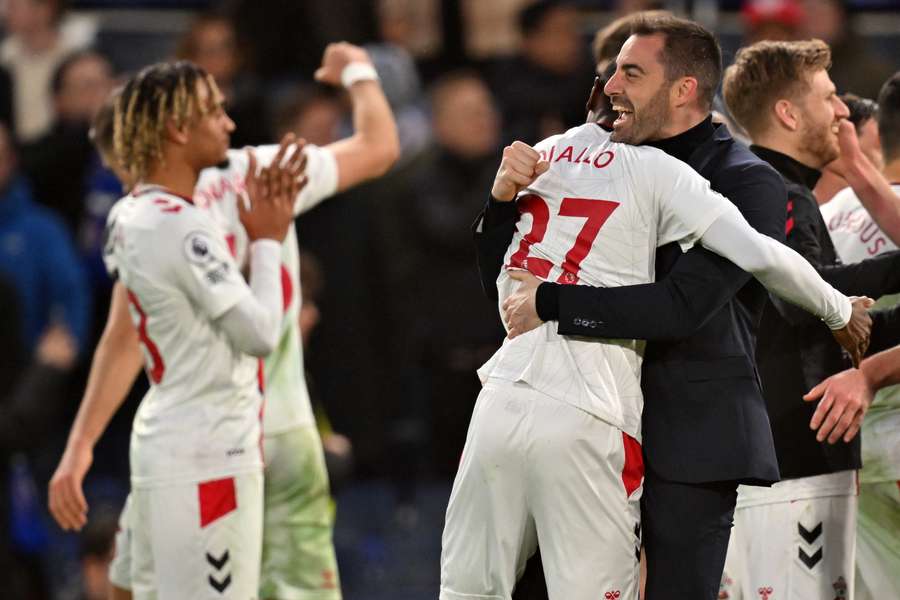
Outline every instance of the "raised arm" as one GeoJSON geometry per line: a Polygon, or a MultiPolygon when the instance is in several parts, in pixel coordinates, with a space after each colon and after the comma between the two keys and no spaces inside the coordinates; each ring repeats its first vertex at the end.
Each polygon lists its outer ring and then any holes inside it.
{"type": "Polygon", "coordinates": [[[337,86],[342,85],[347,89],[352,105],[353,135],[326,146],[334,155],[338,168],[337,191],[343,191],[361,182],[384,174],[399,157],[400,147],[396,124],[392,112],[379,82],[370,58],[364,49],[345,42],[328,44],[323,57],[322,64],[315,74],[315,80],[337,86]]]}
{"type": "Polygon", "coordinates": [[[896,245],[900,246],[900,197],[893,190],[887,179],[865,155],[860,148],[854,125],[846,120],[842,120],[838,137],[841,149],[841,157],[828,166],[834,170],[846,180],[877,225],[896,245]]]}
{"type": "Polygon", "coordinates": [[[94,354],[84,395],[69,435],[64,453],[49,485],[49,509],[61,528],[78,530],[86,524],[87,505],[82,490],[82,482],[92,463],[93,449],[112,417],[122,404],[140,371],[142,359],[137,332],[129,316],[127,290],[118,281],[113,288],[110,310],[105,328],[94,354]]]}

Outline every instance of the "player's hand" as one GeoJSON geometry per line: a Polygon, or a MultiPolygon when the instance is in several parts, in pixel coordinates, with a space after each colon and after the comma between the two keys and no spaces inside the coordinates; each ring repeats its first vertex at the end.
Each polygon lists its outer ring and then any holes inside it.
{"type": "Polygon", "coordinates": [[[844,328],[831,331],[837,341],[849,354],[854,367],[858,367],[869,346],[872,323],[868,310],[875,302],[869,297],[851,297],[852,311],[850,320],[844,328]]]}
{"type": "Polygon", "coordinates": [[[511,270],[507,272],[510,278],[520,282],[516,291],[503,301],[502,307],[505,322],[508,329],[508,337],[511,339],[539,327],[542,323],[536,312],[536,290],[542,281],[527,271],[511,270]]]}
{"type": "Polygon", "coordinates": [[[243,202],[238,202],[239,217],[247,232],[251,242],[260,239],[273,239],[280,242],[284,240],[293,221],[294,214],[293,210],[297,195],[307,182],[304,173],[306,158],[302,150],[305,144],[303,140],[297,141],[292,133],[288,133],[283,139],[275,156],[270,164],[262,169],[258,168],[255,152],[249,149],[249,163],[245,183],[249,203],[249,207],[243,202]]]}
{"type": "Polygon", "coordinates": [[[372,63],[371,59],[364,49],[346,42],[329,43],[324,52],[321,65],[313,75],[316,81],[340,87],[343,69],[349,64],[355,62],[372,63]]]}
{"type": "Polygon", "coordinates": [[[812,402],[822,398],[810,422],[810,428],[818,431],[816,437],[819,442],[826,440],[833,445],[843,436],[843,442],[850,442],[858,433],[863,419],[873,399],[874,391],[862,371],[858,369],[849,369],[824,380],[803,397],[805,401],[812,402]]]}
{"type": "Polygon", "coordinates": [[[537,178],[548,170],[550,166],[546,160],[541,159],[540,155],[535,149],[521,141],[515,141],[512,145],[504,148],[503,157],[492,188],[491,194],[497,201],[512,201],[520,191],[534,182],[537,178]]]}
{"type": "Polygon", "coordinates": [[[864,156],[859,145],[859,142],[855,127],[852,122],[846,119],[841,119],[839,126],[838,139],[840,150],[840,157],[825,165],[825,169],[831,171],[835,174],[845,179],[850,168],[857,161],[861,160],[864,156]]]}
{"type": "Polygon", "coordinates": [[[91,465],[93,458],[93,452],[91,447],[85,445],[69,444],[67,446],[48,487],[48,504],[50,512],[56,521],[63,530],[79,530],[87,523],[87,516],[88,506],[83,494],[82,482],[91,465]]]}

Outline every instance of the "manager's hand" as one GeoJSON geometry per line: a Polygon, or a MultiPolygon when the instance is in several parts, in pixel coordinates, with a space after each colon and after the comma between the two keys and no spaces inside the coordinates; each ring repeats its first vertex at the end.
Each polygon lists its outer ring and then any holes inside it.
{"type": "Polygon", "coordinates": [[[536,290],[542,281],[527,271],[517,270],[509,270],[508,274],[510,278],[520,282],[517,290],[506,299],[502,305],[504,320],[508,329],[508,337],[511,339],[536,328],[542,324],[536,310],[536,290]]]}

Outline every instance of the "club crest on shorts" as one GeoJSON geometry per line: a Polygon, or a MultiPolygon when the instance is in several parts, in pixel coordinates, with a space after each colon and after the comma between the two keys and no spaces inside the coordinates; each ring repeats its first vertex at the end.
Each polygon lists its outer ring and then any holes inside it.
{"type": "Polygon", "coordinates": [[[762,600],[769,600],[774,591],[770,585],[766,587],[761,587],[758,589],[758,593],[761,599],[762,600]]]}
{"type": "Polygon", "coordinates": [[[846,600],[848,591],[848,587],[845,580],[841,575],[833,584],[833,588],[836,595],[834,600],[846,600]]]}
{"type": "Polygon", "coordinates": [[[613,591],[609,591],[604,594],[604,599],[607,600],[616,600],[620,598],[621,594],[622,593],[618,590],[611,590],[613,591]]]}

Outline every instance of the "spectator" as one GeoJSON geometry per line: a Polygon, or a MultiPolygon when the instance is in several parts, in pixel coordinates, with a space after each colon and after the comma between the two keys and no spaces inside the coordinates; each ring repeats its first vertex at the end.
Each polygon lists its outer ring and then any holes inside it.
{"type": "Polygon", "coordinates": [[[745,28],[744,43],[748,45],[762,40],[796,40],[801,34],[801,28],[805,15],[800,0],[746,0],[743,5],[741,13],[745,28]]]}
{"type": "Polygon", "coordinates": [[[88,174],[101,163],[88,137],[91,121],[102,105],[113,87],[112,67],[106,58],[92,50],[84,50],[70,55],[60,63],[51,81],[55,117],[51,129],[38,138],[23,146],[21,153],[22,167],[31,182],[36,200],[56,211],[64,220],[70,232],[77,234],[85,211],[84,204],[88,174]]]}
{"type": "Polygon", "coordinates": [[[180,40],[176,53],[176,58],[192,61],[205,69],[216,81],[225,98],[229,115],[234,121],[237,127],[232,137],[232,146],[237,147],[267,143],[273,139],[267,127],[265,105],[258,82],[244,70],[244,61],[238,47],[237,35],[232,21],[224,15],[209,13],[198,16],[193,20],[184,36],[180,40]]]}
{"type": "Polygon", "coordinates": [[[504,120],[504,141],[519,140],[532,143],[584,122],[585,90],[589,90],[593,76],[587,47],[578,29],[578,12],[573,6],[560,0],[543,0],[527,7],[520,14],[519,20],[523,35],[522,55],[498,62],[492,74],[492,88],[502,109],[504,120]]]}
{"type": "Polygon", "coordinates": [[[279,139],[289,132],[295,133],[298,138],[305,139],[308,143],[324,146],[340,138],[340,128],[346,112],[337,95],[329,89],[312,88],[301,88],[291,95],[275,113],[273,129],[279,139]]]}
{"type": "Polygon", "coordinates": [[[821,39],[831,46],[833,65],[829,73],[839,93],[852,92],[864,97],[873,98],[878,94],[881,84],[891,76],[892,70],[882,59],[871,52],[865,40],[855,32],[851,18],[848,13],[846,0],[802,0],[806,17],[800,37],[821,39]]]}
{"type": "Polygon", "coordinates": [[[26,352],[34,352],[40,338],[55,325],[63,327],[75,338],[77,348],[84,349],[88,326],[89,293],[69,235],[57,217],[33,201],[29,185],[18,173],[15,154],[6,129],[0,129],[0,225],[0,272],[12,281],[15,286],[22,312],[21,324],[23,344],[26,352]]]}
{"type": "Polygon", "coordinates": [[[89,46],[94,36],[94,26],[88,20],[64,19],[66,0],[8,0],[5,4],[5,22],[8,36],[0,46],[0,64],[10,72],[14,96],[14,131],[21,141],[32,141],[50,128],[54,114],[50,83],[58,66],[70,52],[89,46]]]}
{"type": "Polygon", "coordinates": [[[472,72],[456,72],[436,82],[431,91],[434,144],[411,170],[407,200],[400,210],[400,238],[408,244],[406,272],[398,274],[401,289],[412,291],[404,320],[412,326],[406,357],[420,380],[409,385],[416,391],[414,401],[430,409],[429,438],[433,444],[433,460],[440,475],[452,478],[458,465],[473,404],[481,385],[474,371],[489,358],[503,335],[493,308],[481,299],[478,275],[472,267],[474,257],[469,228],[472,216],[477,213],[493,180],[499,151],[500,119],[492,97],[485,83],[472,72]]]}
{"type": "MultiPolygon", "coordinates": [[[[877,170],[882,170],[884,165],[877,121],[878,105],[872,100],[865,98],[861,98],[853,94],[843,94],[840,99],[847,105],[850,114],[848,119],[854,126],[860,148],[863,153],[877,170]]],[[[814,189],[815,196],[820,205],[827,203],[840,191],[850,185],[837,168],[836,163],[831,163],[822,170],[822,175],[814,189]]]]}

